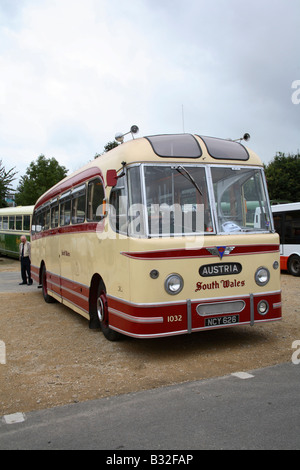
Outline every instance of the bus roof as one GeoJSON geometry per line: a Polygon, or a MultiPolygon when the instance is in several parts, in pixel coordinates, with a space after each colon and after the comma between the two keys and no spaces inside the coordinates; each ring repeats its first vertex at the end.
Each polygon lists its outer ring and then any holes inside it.
{"type": "Polygon", "coordinates": [[[289,211],[300,210],[300,202],[295,202],[297,203],[289,203],[272,205],[272,212],[282,212],[289,211]]]}
{"type": "Polygon", "coordinates": [[[28,206],[18,206],[14,207],[0,208],[0,216],[19,215],[29,215],[33,213],[34,206],[32,205],[28,206]]]}
{"type": "Polygon", "coordinates": [[[109,169],[120,170],[124,164],[129,165],[133,163],[144,162],[171,163],[179,162],[190,163],[218,164],[231,165],[235,164],[244,165],[262,166],[262,162],[255,153],[238,142],[230,140],[201,136],[194,134],[165,134],[142,137],[126,142],[101,155],[64,179],[45,193],[36,203],[36,208],[63,192],[93,176],[100,176],[105,182],[106,172],[109,169]]]}

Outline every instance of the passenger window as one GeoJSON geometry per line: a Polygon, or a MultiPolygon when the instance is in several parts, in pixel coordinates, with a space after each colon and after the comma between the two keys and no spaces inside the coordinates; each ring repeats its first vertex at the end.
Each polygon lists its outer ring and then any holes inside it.
{"type": "Polygon", "coordinates": [[[22,215],[17,215],[16,218],[16,230],[21,231],[22,229],[22,215]]]}
{"type": "Polygon", "coordinates": [[[85,185],[83,185],[73,190],[72,197],[72,224],[76,224],[83,223],[85,222],[85,218],[86,198],[86,192],[85,185]]]}
{"type": "Polygon", "coordinates": [[[6,230],[8,229],[8,216],[3,216],[3,229],[6,230]]]}
{"type": "Polygon", "coordinates": [[[10,216],[9,219],[9,230],[15,230],[15,216],[10,216]]]}
{"type": "Polygon", "coordinates": [[[51,208],[51,227],[54,228],[58,227],[59,223],[59,207],[58,202],[57,200],[53,202],[51,208]]]}
{"type": "Polygon", "coordinates": [[[45,210],[45,219],[44,230],[48,230],[50,227],[50,205],[48,205],[45,210]]]}
{"type": "Polygon", "coordinates": [[[88,197],[87,202],[88,200],[87,211],[87,220],[90,221],[97,222],[101,220],[104,215],[104,210],[103,203],[105,196],[102,180],[98,179],[89,182],[88,187],[88,197]]]}
{"type": "Polygon", "coordinates": [[[70,224],[71,216],[71,192],[69,191],[63,195],[62,196],[60,200],[60,224],[61,226],[65,226],[70,224]]]}
{"type": "Polygon", "coordinates": [[[23,230],[27,230],[26,231],[30,230],[30,215],[24,215],[23,222],[23,230]]]}

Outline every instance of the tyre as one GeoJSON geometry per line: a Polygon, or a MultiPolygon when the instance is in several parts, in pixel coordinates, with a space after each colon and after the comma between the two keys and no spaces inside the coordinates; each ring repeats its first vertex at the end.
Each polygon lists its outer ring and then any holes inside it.
{"type": "Polygon", "coordinates": [[[121,339],[122,335],[109,327],[109,317],[107,300],[105,287],[102,281],[101,281],[98,287],[97,293],[96,306],[96,310],[98,319],[100,323],[101,329],[106,339],[110,341],[117,341],[121,339]]]}
{"type": "Polygon", "coordinates": [[[47,285],[47,274],[45,265],[43,265],[42,272],[42,289],[43,295],[45,302],[50,303],[54,303],[55,301],[55,299],[49,295],[48,296],[47,285]]]}
{"type": "Polygon", "coordinates": [[[288,263],[288,272],[294,276],[300,276],[300,257],[297,255],[293,255],[289,258],[288,263]]]}

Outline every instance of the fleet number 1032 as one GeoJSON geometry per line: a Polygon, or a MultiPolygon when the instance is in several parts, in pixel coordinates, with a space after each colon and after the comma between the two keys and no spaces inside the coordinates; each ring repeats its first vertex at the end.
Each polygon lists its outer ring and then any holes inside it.
{"type": "Polygon", "coordinates": [[[182,315],[169,315],[171,316],[167,316],[167,322],[178,322],[182,321],[182,315]]]}

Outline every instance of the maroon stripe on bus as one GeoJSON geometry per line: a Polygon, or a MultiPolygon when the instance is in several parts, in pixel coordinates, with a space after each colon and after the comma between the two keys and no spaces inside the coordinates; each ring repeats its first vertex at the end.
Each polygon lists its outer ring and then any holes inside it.
{"type": "MultiPolygon", "coordinates": [[[[144,260],[149,259],[153,260],[156,259],[172,259],[189,258],[212,257],[219,257],[219,255],[210,253],[209,249],[216,247],[207,247],[208,249],[205,248],[197,249],[179,249],[163,250],[140,252],[122,252],[123,255],[131,258],[144,260]]],[[[223,256],[248,255],[259,254],[266,253],[279,252],[279,245],[275,244],[270,245],[239,245],[234,247],[230,246],[228,247],[233,248],[230,254],[223,256]]]]}

